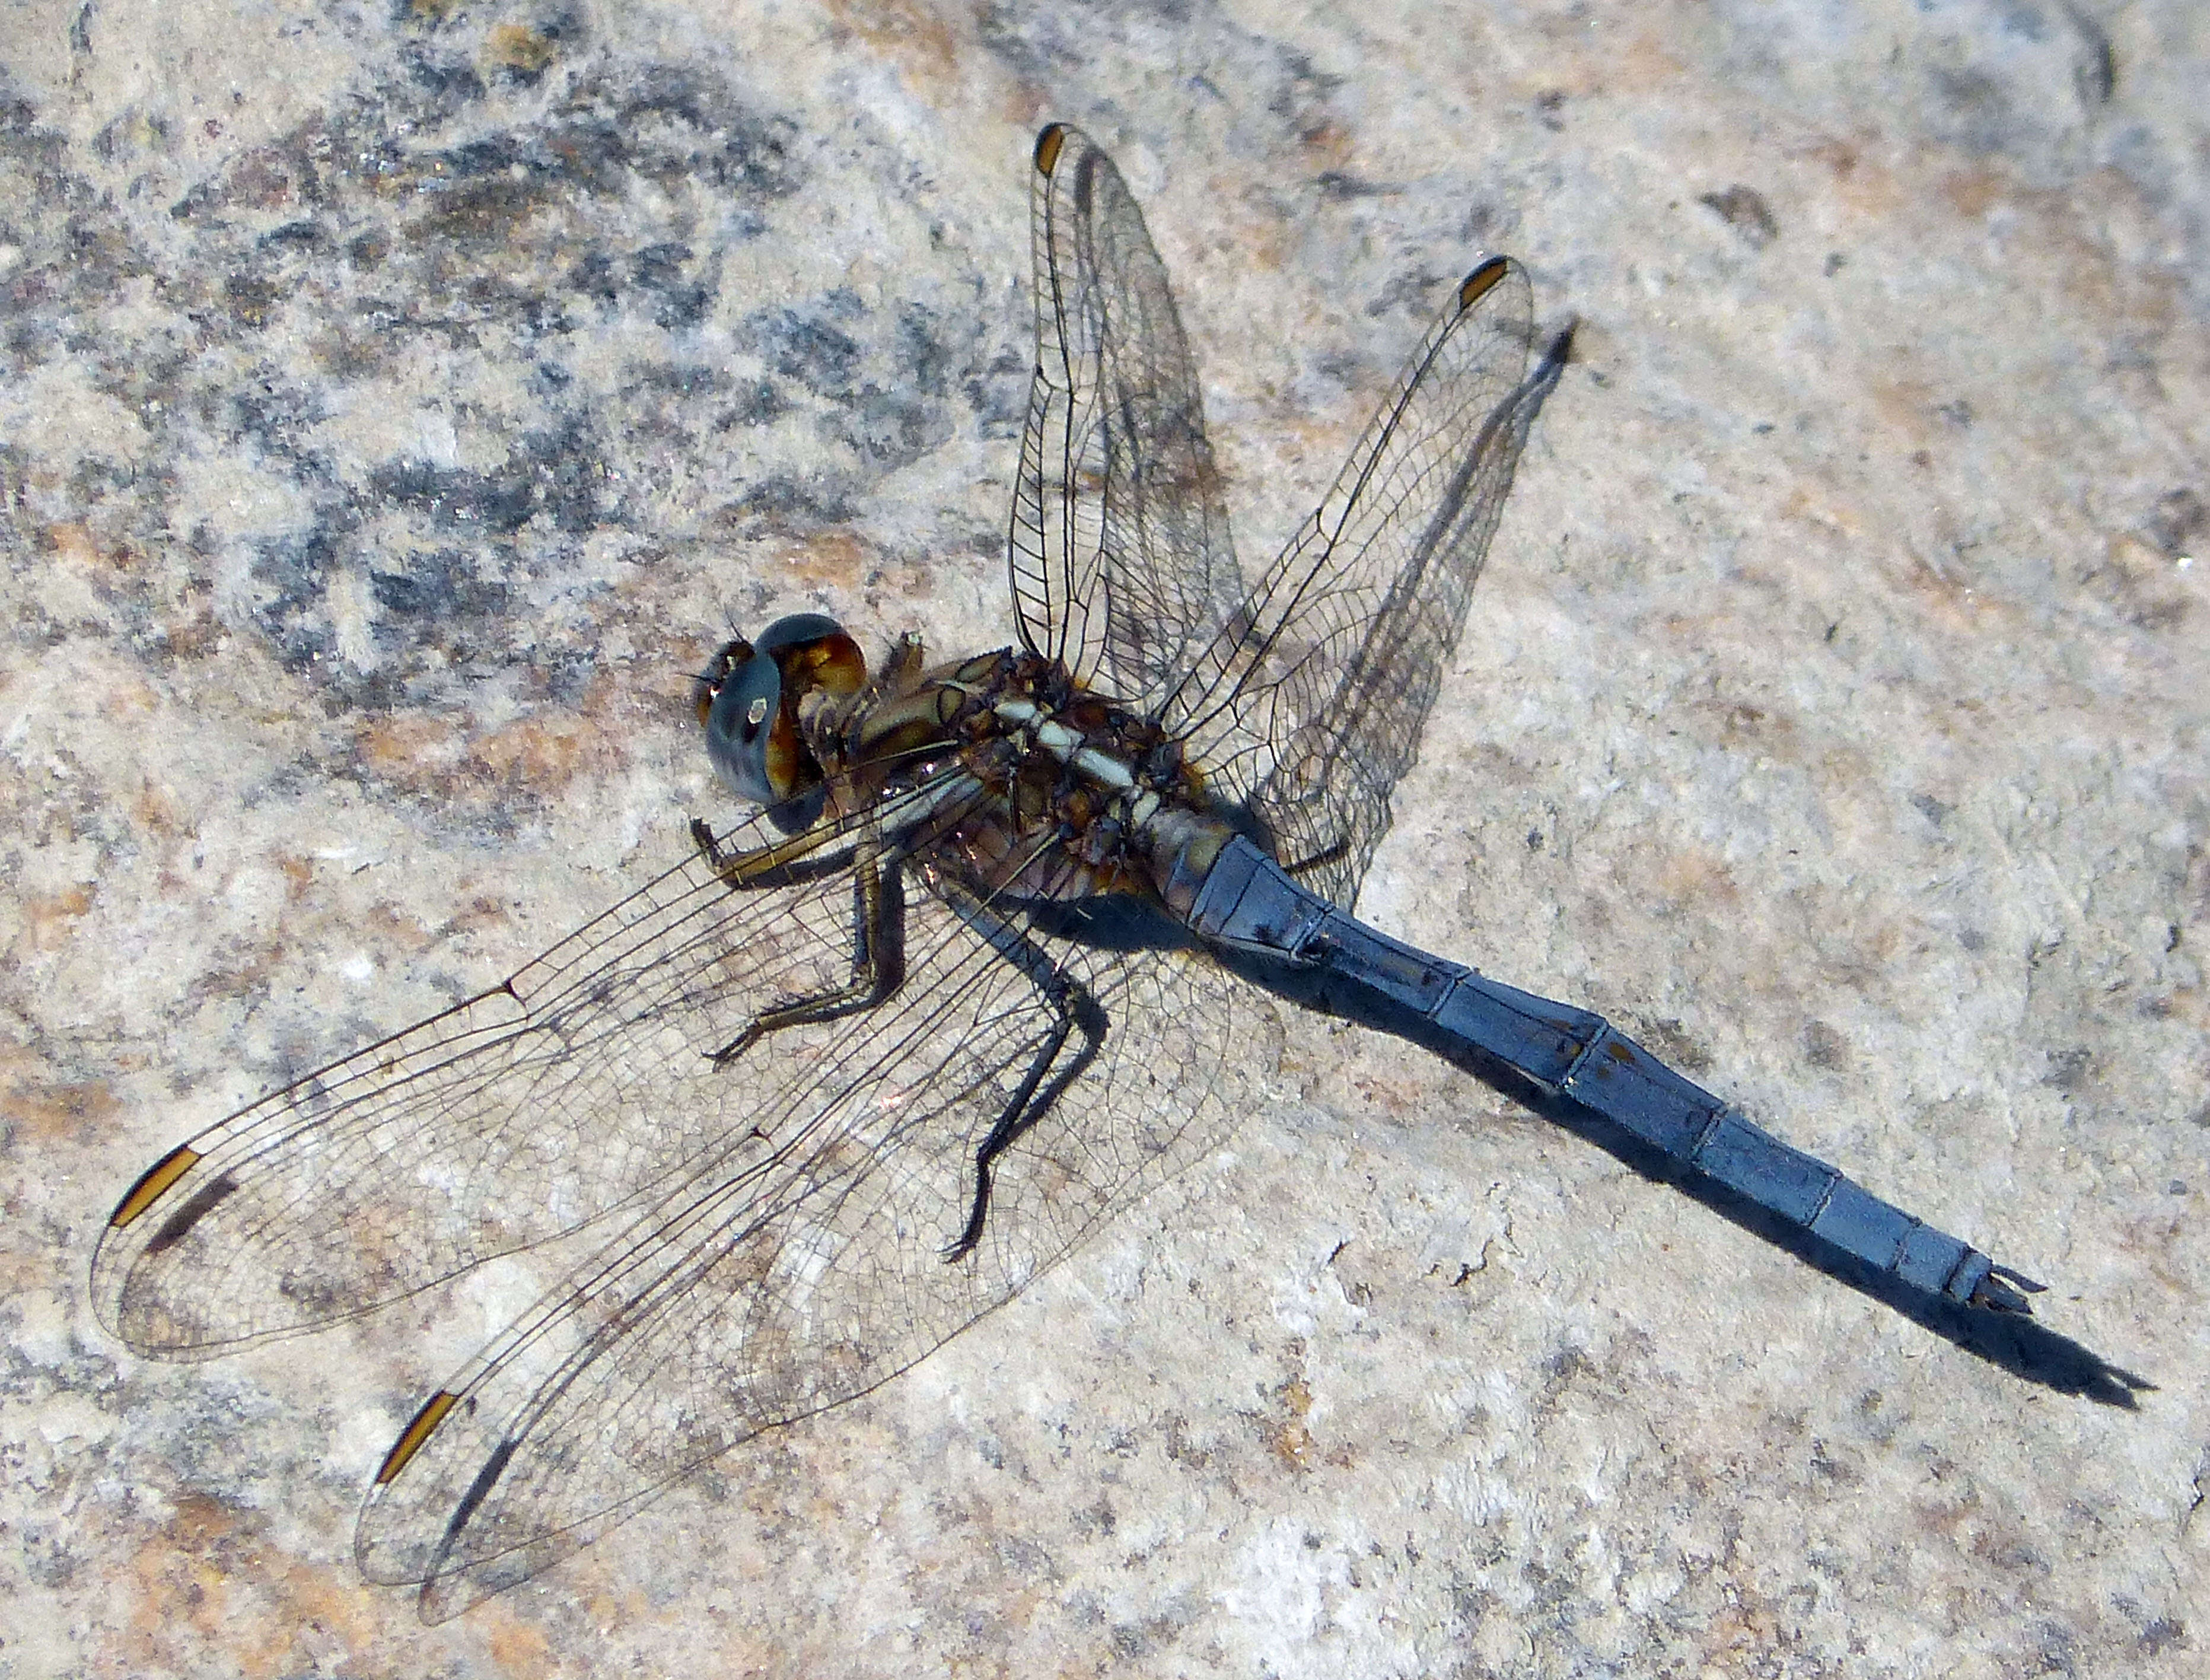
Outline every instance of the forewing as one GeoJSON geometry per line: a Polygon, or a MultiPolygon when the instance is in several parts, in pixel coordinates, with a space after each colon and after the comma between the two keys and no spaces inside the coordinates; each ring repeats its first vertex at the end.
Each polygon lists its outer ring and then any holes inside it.
{"type": "MultiPolygon", "coordinates": [[[[827,843],[807,878],[734,893],[697,855],[669,870],[490,991],[304,1079],[203,1131],[148,1170],[110,1218],[92,1263],[93,1298],[102,1321],[137,1352],[173,1358],[202,1358],[363,1314],[501,1255],[547,1241],[635,1203],[673,1172],[755,1159],[763,1147],[749,1133],[754,1086],[708,1060],[764,1006],[846,983],[852,973],[854,881],[827,843]]],[[[728,837],[740,848],[783,838],[761,819],[728,837]]]]}
{"type": "Polygon", "coordinates": [[[1348,906],[1388,824],[1390,793],[1408,765],[1463,625],[1468,601],[1535,414],[1563,367],[1564,340],[1523,380],[1531,337],[1530,293],[1523,270],[1501,257],[1483,263],[1462,284],[1362,438],[1331,490],[1162,712],[1171,727],[1180,726],[1221,799],[1246,804],[1273,841],[1279,860],[1306,885],[1348,906]]]}
{"type": "Polygon", "coordinates": [[[1039,136],[1031,205],[1037,360],[1011,516],[1009,562],[1023,641],[1031,650],[1062,659],[1081,682],[1142,710],[1150,710],[1226,620],[1242,593],[1187,345],[1162,267],[1135,201],[1109,158],[1078,130],[1056,124],[1039,136]]]}
{"type": "Polygon", "coordinates": [[[450,1384],[439,1426],[374,1494],[362,1517],[359,1556],[371,1579],[425,1581],[424,1608],[434,1618],[515,1582],[592,1539],[670,1482],[751,1435],[836,1405],[883,1382],[1012,1296],[1115,1210],[1215,1145],[1247,1099],[1221,1075],[1224,1046],[1239,1043],[1238,1069],[1261,1059],[1271,1017],[1199,952],[1059,950],[1106,1022],[1092,1049],[1078,1026],[1052,1062],[1048,1078],[1066,1081],[1057,1102],[998,1159],[987,1220],[972,1253],[947,1259],[971,1206],[976,1150],[1065,1018],[1024,970],[940,902],[915,896],[904,991],[842,1033],[776,1034],[768,1048],[801,1062],[757,1114],[775,1143],[772,1160],[688,1176],[625,1238],[589,1262],[450,1384]]]}

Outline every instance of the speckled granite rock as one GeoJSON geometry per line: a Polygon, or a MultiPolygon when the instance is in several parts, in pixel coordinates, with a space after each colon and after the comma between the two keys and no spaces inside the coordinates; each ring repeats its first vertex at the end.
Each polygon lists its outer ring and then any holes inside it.
{"type": "Polygon", "coordinates": [[[2203,15],[2185,4],[1397,9],[1091,8],[49,5],[0,12],[0,480],[6,496],[6,1313],[0,1674],[776,1673],[2185,1675],[2204,1666],[2210,1067],[2201,961],[2210,924],[2205,574],[2210,574],[2210,157],[2203,15]],[[687,813],[722,810],[688,723],[685,680],[725,629],[801,605],[969,649],[1007,638],[999,548],[1027,367],[1025,153],[1045,117],[1080,120],[1117,153],[1178,281],[1249,567],[1310,505],[1448,280],[1482,246],[1521,256],[1549,319],[1581,318],[1580,357],[1541,420],[1461,652],[1361,908],[1390,930],[1608,1012],[1781,1132],[2052,1283],[2045,1321],[2156,1385],[2127,1411],[2020,1381],[1388,1040],[1289,1016],[1271,1093],[1234,1145],[903,1381],[746,1453],[562,1568],[437,1629],[353,1572],[352,1511],[396,1425],[511,1304],[465,1288],[348,1331],[193,1368],[135,1361],[94,1323],[82,1280],[100,1218],[145,1162],[226,1107],[490,981],[673,855],[687,813]]]}

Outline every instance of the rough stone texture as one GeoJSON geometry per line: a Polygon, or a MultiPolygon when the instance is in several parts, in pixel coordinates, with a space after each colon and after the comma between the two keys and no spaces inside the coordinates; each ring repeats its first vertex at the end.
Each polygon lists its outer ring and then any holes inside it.
{"type": "Polygon", "coordinates": [[[2210,22],[2184,1],[1747,6],[1145,6],[242,4],[12,1],[0,15],[0,489],[5,489],[5,1390],[0,1390],[0,1674],[2036,1675],[2201,1673],[2210,1572],[2205,939],[2210,939],[2210,22]],[[100,1218],[141,1166],[224,1109],[492,979],[675,855],[686,813],[722,809],[689,725],[685,680],[729,625],[804,606],[957,650],[1007,639],[999,547],[1026,372],[1026,147],[1048,116],[1090,127],[1136,185],[1183,299],[1250,567],[1309,506],[1448,281],[1485,246],[1525,259],[1549,319],[1581,318],[1580,356],[1546,412],[1363,910],[1389,930],[1609,1013],[1760,1119],[2051,1284],[2044,1321],[2154,1385],[2128,1410],[2032,1381],[1924,1329],[1395,1042],[1301,1016],[1237,1144],[902,1381],[729,1461],[565,1566],[438,1628],[353,1572],[352,1511],[396,1426],[512,1304],[465,1288],[355,1329],[193,1368],[130,1358],[91,1319],[82,1279],[100,1218]]]}

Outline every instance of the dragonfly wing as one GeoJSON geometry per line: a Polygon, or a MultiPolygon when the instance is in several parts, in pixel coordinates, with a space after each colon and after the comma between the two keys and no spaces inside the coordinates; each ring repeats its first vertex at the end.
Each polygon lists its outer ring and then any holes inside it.
{"type": "Polygon", "coordinates": [[[1055,124],[1038,136],[1032,200],[1036,364],[1011,515],[1010,552],[1012,588],[1023,643],[1033,651],[1060,658],[1084,685],[1148,711],[1225,622],[1242,593],[1192,361],[1166,275],[1136,202],[1110,159],[1079,130],[1055,124]]]}
{"type": "MultiPolygon", "coordinates": [[[[752,1086],[709,1061],[763,1007],[845,983],[852,972],[854,881],[830,864],[779,886],[734,893],[696,855],[661,875],[492,989],[274,1093],[198,1134],[144,1175],[110,1217],[92,1264],[93,1294],[101,1321],[138,1352],[173,1358],[203,1358],[360,1315],[482,1263],[554,1238],[638,1202],[673,1172],[751,1158],[761,1147],[749,1133],[752,1086]]],[[[757,820],[729,837],[740,849],[782,837],[757,820]]]]}
{"type": "Polygon", "coordinates": [[[1243,1102],[1220,1074],[1226,1044],[1256,1036],[1272,1018],[1196,950],[1057,950],[1081,997],[1102,1014],[1060,1036],[1069,1015],[1017,964],[940,900],[918,894],[909,913],[907,982],[897,998],[856,1021],[773,1035],[769,1048],[795,1055],[806,1071],[757,1111],[773,1157],[685,1176],[631,1232],[580,1268],[433,1399],[435,1427],[405,1437],[362,1515],[358,1551],[365,1573],[380,1581],[423,1581],[426,1614],[450,1614],[587,1544],[673,1481],[745,1439],[870,1391],[1012,1296],[1112,1212],[1215,1145],[1243,1102]],[[987,1218],[972,1251],[949,1259],[972,1206],[977,1148],[1042,1059],[1059,1098],[995,1159],[987,1218]]]}
{"type": "Polygon", "coordinates": [[[1306,885],[1349,906],[1388,822],[1391,790],[1414,758],[1420,733],[1460,632],[1469,599],[1535,415],[1563,368],[1564,339],[1524,378],[1532,335],[1529,284],[1519,265],[1498,257],[1479,265],[1461,285],[1368,426],[1328,494],[1203,656],[1162,716],[1184,731],[1222,798],[1246,804],[1271,839],[1279,861],[1306,885]]]}

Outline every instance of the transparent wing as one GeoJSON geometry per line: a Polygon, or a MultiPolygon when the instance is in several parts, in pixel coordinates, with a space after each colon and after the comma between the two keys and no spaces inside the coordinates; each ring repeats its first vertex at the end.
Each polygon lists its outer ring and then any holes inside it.
{"type": "MultiPolygon", "coordinates": [[[[149,1169],[118,1206],[99,1242],[91,1273],[101,1321],[139,1353],[198,1359],[359,1316],[499,1256],[546,1242],[637,1203],[671,1174],[757,1158],[764,1147],[749,1131],[759,1092],[748,1065],[717,1069],[709,1059],[764,1007],[843,984],[852,974],[855,888],[829,836],[807,873],[781,885],[733,893],[701,856],[686,859],[486,993],[329,1067],[208,1128],[149,1169]]],[[[763,817],[731,836],[740,848],[782,838],[763,817]]]]}
{"type": "Polygon", "coordinates": [[[1246,804],[1273,841],[1278,859],[1307,886],[1349,906],[1389,819],[1390,793],[1408,766],[1463,625],[1466,606],[1535,415],[1561,372],[1567,342],[1562,335],[1533,374],[1523,379],[1531,338],[1530,291],[1523,269],[1498,257],[1482,263],[1463,281],[1359,442],[1331,491],[1162,710],[1183,724],[1191,749],[1223,799],[1246,804]]]}
{"type": "Polygon", "coordinates": [[[1110,159],[1078,130],[1054,124],[1039,136],[1031,204],[1037,359],[1011,520],[1010,571],[1023,643],[1032,651],[1062,659],[1080,682],[1149,712],[1226,621],[1243,592],[1204,426],[1200,393],[1166,275],[1136,203],[1110,159]]]}
{"type": "Polygon", "coordinates": [[[854,1021],[774,1034],[760,1048],[775,1060],[753,1121],[773,1141],[767,1157],[718,1162],[671,1185],[654,1211],[551,1293],[432,1401],[436,1427],[380,1481],[361,1520],[358,1550],[364,1573],[380,1581],[424,1581],[424,1613],[438,1620],[585,1545],[671,1481],[757,1433],[840,1403],[885,1381],[1015,1294],[1110,1213],[1213,1147],[1247,1099],[1221,1069],[1229,1042],[1250,1047],[1272,1019],[1198,951],[1055,946],[1056,969],[1027,934],[987,934],[940,900],[919,894],[908,913],[908,978],[897,1000],[854,1021]],[[972,1252],[947,1259],[972,1206],[977,1150],[1008,1104],[1040,1072],[1048,1108],[995,1163],[987,1220],[972,1252]]]}

